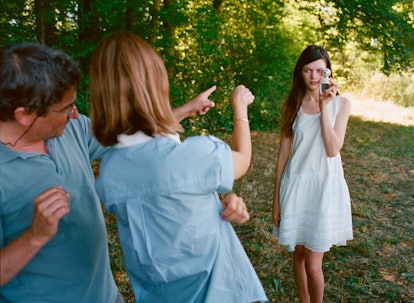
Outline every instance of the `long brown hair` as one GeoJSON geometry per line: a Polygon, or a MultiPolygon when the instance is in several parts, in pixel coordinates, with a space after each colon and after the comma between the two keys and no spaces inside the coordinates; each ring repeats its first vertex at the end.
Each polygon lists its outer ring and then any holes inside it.
{"type": "Polygon", "coordinates": [[[117,33],[111,35],[99,43],[93,54],[90,73],[91,111],[90,115],[94,134],[100,143],[105,146],[111,146],[118,143],[118,134],[132,134],[140,130],[151,137],[160,134],[175,133],[183,129],[172,113],[169,96],[169,83],[166,68],[161,58],[148,43],[131,33],[117,33]]]}
{"type": "Polygon", "coordinates": [[[282,134],[288,137],[293,137],[293,132],[292,127],[298,111],[301,105],[302,99],[306,91],[306,87],[303,79],[302,72],[302,68],[306,65],[317,60],[322,59],[326,62],[327,67],[332,71],[330,59],[328,54],[324,48],[320,46],[316,45],[311,45],[306,48],[301,54],[296,64],[294,71],[293,77],[292,86],[288,95],[284,103],[282,108],[281,131],[282,134]]]}

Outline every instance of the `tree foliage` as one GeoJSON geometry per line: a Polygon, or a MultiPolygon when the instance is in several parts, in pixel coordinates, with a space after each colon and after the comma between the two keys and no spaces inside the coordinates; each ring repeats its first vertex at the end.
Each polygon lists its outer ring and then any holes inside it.
{"type": "Polygon", "coordinates": [[[131,31],[148,41],[163,57],[169,71],[173,106],[177,106],[212,85],[217,85],[219,89],[211,96],[218,106],[205,117],[195,117],[185,122],[188,129],[210,131],[231,129],[231,109],[226,99],[232,88],[240,82],[246,85],[256,94],[256,102],[251,106],[250,116],[253,128],[261,129],[272,128],[277,125],[280,105],[290,85],[292,70],[299,53],[309,44],[322,44],[330,52],[337,76],[343,81],[359,81],[359,70],[374,69],[389,73],[395,71],[412,72],[414,57],[414,0],[317,0],[301,1],[263,0],[259,1],[239,0],[203,0],[195,1],[173,0],[113,0],[109,1],[87,0],[1,0],[0,31],[0,42],[2,46],[24,40],[35,41],[64,50],[77,59],[85,76],[78,102],[85,113],[88,108],[88,71],[91,54],[99,40],[109,33],[117,31],[131,31]]]}

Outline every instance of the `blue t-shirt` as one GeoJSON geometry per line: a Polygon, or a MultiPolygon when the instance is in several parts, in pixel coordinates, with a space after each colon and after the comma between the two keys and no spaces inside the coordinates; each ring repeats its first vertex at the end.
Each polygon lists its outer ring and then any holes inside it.
{"type": "Polygon", "coordinates": [[[235,303],[267,301],[263,288],[231,224],[221,218],[222,207],[217,192],[223,193],[231,190],[234,179],[233,165],[231,150],[227,144],[213,137],[192,137],[181,143],[168,137],[145,138],[145,134],[138,135],[122,148],[115,148],[105,154],[100,167],[100,175],[96,183],[97,192],[110,212],[116,215],[121,244],[125,259],[126,267],[137,302],[193,302],[214,303],[218,302],[235,303]]]}
{"type": "Polygon", "coordinates": [[[70,213],[61,219],[57,233],[13,279],[0,289],[0,302],[59,302],[76,303],[103,302],[114,303],[118,291],[112,276],[110,266],[105,225],[101,205],[94,188],[94,176],[89,161],[100,158],[108,149],[101,147],[91,133],[89,118],[80,115],[78,119],[71,119],[61,137],[51,139],[46,142],[50,154],[15,152],[0,143],[0,247],[4,247],[25,232],[32,223],[34,204],[34,198],[48,188],[61,185],[69,194],[70,213]]]}

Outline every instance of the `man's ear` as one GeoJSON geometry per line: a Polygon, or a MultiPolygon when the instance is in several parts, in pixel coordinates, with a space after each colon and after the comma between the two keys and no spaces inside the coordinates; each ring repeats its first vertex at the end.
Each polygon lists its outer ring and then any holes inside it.
{"type": "Polygon", "coordinates": [[[31,125],[34,119],[36,119],[37,115],[34,113],[28,113],[26,109],[23,107],[19,107],[15,109],[14,113],[16,121],[22,125],[23,126],[27,126],[27,127],[31,125]]]}

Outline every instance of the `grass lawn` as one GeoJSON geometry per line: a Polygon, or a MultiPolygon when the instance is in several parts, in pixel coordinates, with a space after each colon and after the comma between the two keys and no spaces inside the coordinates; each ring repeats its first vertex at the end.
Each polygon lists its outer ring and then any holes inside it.
{"type": "MultiPolygon", "coordinates": [[[[357,117],[350,117],[344,148],[341,152],[347,181],[351,194],[352,204],[354,239],[345,247],[335,247],[325,255],[323,267],[325,275],[325,302],[414,302],[414,131],[414,127],[380,122],[369,122],[357,117]]],[[[271,234],[272,225],[271,208],[273,193],[275,163],[278,146],[278,135],[274,133],[252,132],[253,158],[249,173],[235,184],[234,192],[243,197],[250,211],[251,219],[247,224],[234,226],[264,286],[270,302],[297,302],[290,255],[285,248],[278,245],[277,240],[271,234]]],[[[123,268],[123,261],[116,232],[116,223],[111,215],[106,214],[112,268],[117,283],[127,302],[133,302],[133,295],[129,285],[128,278],[123,268]]]]}

